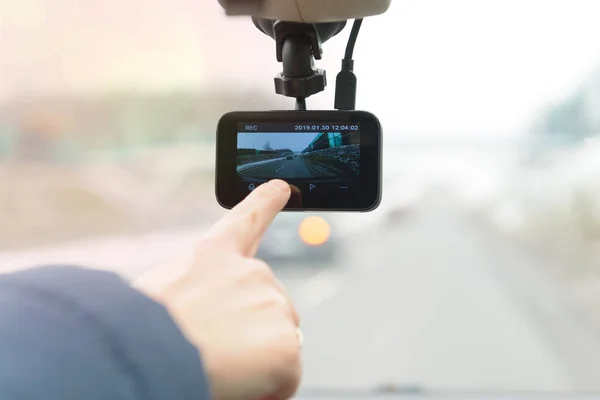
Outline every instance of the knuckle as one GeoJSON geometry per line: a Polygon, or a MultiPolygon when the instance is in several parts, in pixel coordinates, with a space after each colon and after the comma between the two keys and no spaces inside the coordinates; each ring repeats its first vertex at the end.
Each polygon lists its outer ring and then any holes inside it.
{"type": "Polygon", "coordinates": [[[273,273],[269,265],[265,261],[257,259],[255,259],[250,262],[252,272],[257,276],[263,279],[275,280],[275,278],[273,273]]]}
{"type": "Polygon", "coordinates": [[[265,310],[268,310],[272,317],[278,319],[276,320],[282,321],[289,318],[289,303],[286,297],[278,291],[273,289],[263,290],[262,296],[262,303],[265,310]]]}
{"type": "Polygon", "coordinates": [[[255,285],[257,284],[261,286],[264,285],[264,282],[269,282],[272,278],[271,279],[272,272],[267,264],[259,260],[245,260],[239,264],[243,267],[238,269],[238,276],[239,280],[255,285]]]}
{"type": "Polygon", "coordinates": [[[286,297],[284,295],[277,291],[273,291],[273,295],[271,297],[269,302],[274,306],[279,309],[285,310],[286,312],[288,311],[290,306],[288,301],[286,297]]]}
{"type": "Polygon", "coordinates": [[[287,379],[292,381],[299,380],[299,372],[301,369],[301,350],[298,341],[296,330],[291,324],[289,327],[282,331],[281,336],[282,336],[280,341],[281,345],[278,352],[278,363],[277,368],[280,373],[283,372],[287,375],[287,379]]]}
{"type": "Polygon", "coordinates": [[[249,226],[256,228],[259,226],[261,219],[260,210],[256,209],[253,208],[248,211],[245,218],[246,219],[245,223],[249,224],[249,226]]]}
{"type": "Polygon", "coordinates": [[[262,206],[251,207],[243,212],[240,216],[237,225],[236,223],[236,228],[238,232],[243,231],[243,236],[250,238],[256,237],[258,233],[262,230],[265,224],[264,217],[264,210],[262,206]]]}

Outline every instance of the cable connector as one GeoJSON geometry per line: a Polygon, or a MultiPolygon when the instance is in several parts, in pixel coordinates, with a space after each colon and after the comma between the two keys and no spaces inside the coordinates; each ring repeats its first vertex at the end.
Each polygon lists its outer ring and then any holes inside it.
{"type": "Polygon", "coordinates": [[[336,86],[335,93],[334,108],[338,110],[354,110],[356,105],[357,78],[353,71],[354,64],[353,60],[344,59],[342,62],[342,67],[336,78],[336,86]]]}
{"type": "Polygon", "coordinates": [[[355,110],[356,102],[357,78],[354,72],[354,65],[353,54],[356,41],[363,21],[362,18],[354,21],[349,39],[347,45],[345,55],[342,61],[342,67],[336,78],[336,84],[334,104],[334,108],[338,110],[355,110]]]}

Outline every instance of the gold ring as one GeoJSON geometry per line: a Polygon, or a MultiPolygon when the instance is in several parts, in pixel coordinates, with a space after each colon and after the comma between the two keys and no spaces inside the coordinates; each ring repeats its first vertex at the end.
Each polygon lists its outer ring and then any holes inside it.
{"type": "Polygon", "coordinates": [[[304,338],[302,330],[299,328],[297,328],[296,331],[298,339],[300,349],[301,348],[302,348],[304,340],[304,338]]]}

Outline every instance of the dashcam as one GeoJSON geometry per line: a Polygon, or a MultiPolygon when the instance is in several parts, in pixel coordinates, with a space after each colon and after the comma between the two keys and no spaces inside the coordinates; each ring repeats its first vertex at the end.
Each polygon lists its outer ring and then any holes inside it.
{"type": "Polygon", "coordinates": [[[217,132],[216,196],[220,205],[228,209],[234,207],[259,185],[273,179],[283,179],[292,186],[292,198],[284,210],[293,211],[371,211],[377,208],[381,199],[381,125],[373,114],[361,111],[268,111],[264,112],[234,112],[224,115],[219,122],[217,132]]]}

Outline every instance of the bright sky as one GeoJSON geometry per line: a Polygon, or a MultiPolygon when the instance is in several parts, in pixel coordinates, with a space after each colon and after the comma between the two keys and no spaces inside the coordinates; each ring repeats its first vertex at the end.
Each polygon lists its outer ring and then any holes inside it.
{"type": "MultiPolygon", "coordinates": [[[[591,0],[393,0],[391,9],[385,15],[366,19],[355,52],[359,89],[358,107],[378,114],[385,129],[411,134],[476,134],[513,133],[528,125],[542,108],[568,95],[600,62],[599,25],[600,1],[591,0]]],[[[268,92],[273,90],[272,78],[282,67],[276,63],[274,42],[256,30],[248,18],[225,19],[216,0],[17,0],[0,0],[0,95],[26,91],[75,91],[129,87],[133,88],[162,89],[177,87],[202,87],[208,84],[226,84],[239,87],[263,85],[268,92]]],[[[309,100],[308,107],[330,108],[333,102],[333,84],[348,33],[349,28],[324,45],[324,61],[319,66],[327,69],[330,85],[327,92],[309,100]]]]}
{"type": "Polygon", "coordinates": [[[318,134],[319,133],[300,133],[296,132],[288,133],[253,133],[239,133],[238,135],[237,148],[246,148],[263,149],[266,143],[270,144],[271,148],[276,149],[289,149],[295,152],[303,151],[318,134]]]}

